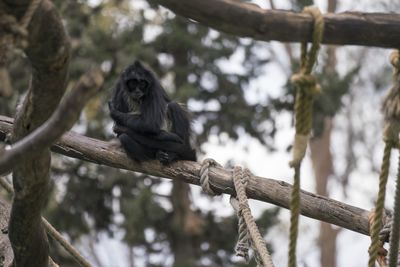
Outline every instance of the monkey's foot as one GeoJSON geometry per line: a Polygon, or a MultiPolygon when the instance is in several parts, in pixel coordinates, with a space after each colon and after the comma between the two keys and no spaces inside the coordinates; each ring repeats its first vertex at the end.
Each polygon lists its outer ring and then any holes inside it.
{"type": "Polygon", "coordinates": [[[161,164],[166,165],[170,164],[173,160],[169,155],[167,152],[159,150],[160,151],[157,151],[156,155],[156,159],[160,161],[161,164]]]}

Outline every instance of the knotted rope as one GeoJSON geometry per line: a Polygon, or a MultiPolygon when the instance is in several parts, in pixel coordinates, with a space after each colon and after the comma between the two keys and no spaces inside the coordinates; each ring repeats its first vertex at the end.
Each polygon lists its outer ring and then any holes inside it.
{"type": "Polygon", "coordinates": [[[390,244],[389,248],[389,267],[395,267],[399,266],[398,256],[399,252],[400,227],[400,157],[399,159],[398,166],[396,183],[396,187],[394,203],[394,209],[393,220],[391,224],[391,229],[389,243],[390,244]]]}
{"type": "Polygon", "coordinates": [[[42,0],[32,0],[19,24],[14,16],[6,14],[4,11],[0,11],[0,64],[3,64],[9,61],[11,57],[14,48],[25,49],[28,45],[28,35],[27,28],[35,12],[40,4],[42,0]]]}
{"type": "Polygon", "coordinates": [[[230,203],[234,209],[236,214],[238,218],[238,240],[235,247],[236,255],[245,259],[246,263],[248,263],[250,259],[249,254],[249,249],[251,245],[251,239],[245,222],[240,210],[238,201],[235,197],[231,196],[230,201],[230,203]]]}
{"type": "MultiPolygon", "coordinates": [[[[233,181],[236,192],[236,197],[231,197],[230,202],[238,217],[238,240],[235,247],[236,255],[244,258],[248,262],[250,258],[248,253],[250,246],[253,247],[256,264],[257,262],[257,267],[274,267],[271,257],[267,249],[266,244],[260,233],[253,217],[249,206],[245,188],[252,175],[248,169],[243,170],[239,167],[235,167],[232,174],[233,181]]],[[[209,171],[209,167],[220,167],[222,166],[212,159],[205,159],[202,163],[200,171],[200,184],[204,192],[213,195],[218,194],[210,187],[209,171]]]]}
{"type": "MultiPolygon", "coordinates": [[[[382,216],[382,220],[383,228],[380,230],[379,235],[378,248],[377,257],[376,261],[377,261],[380,267],[387,267],[387,261],[386,257],[388,253],[386,249],[384,247],[385,242],[388,242],[391,230],[392,224],[392,215],[388,210],[383,217],[383,214],[382,216]]],[[[375,209],[374,209],[369,213],[368,218],[369,227],[371,228],[374,222],[375,218],[375,209]]]]}
{"type": "MultiPolygon", "coordinates": [[[[246,240],[246,236],[249,235],[251,239],[251,243],[254,250],[258,255],[262,262],[257,262],[257,255],[255,257],[257,264],[257,266],[272,267],[274,266],[270,254],[267,249],[266,244],[263,238],[260,233],[253,217],[249,206],[245,188],[248,181],[252,176],[250,172],[247,168],[243,171],[241,167],[235,167],[232,176],[236,192],[236,196],[238,203],[238,209],[237,213],[239,217],[239,222],[242,221],[245,225],[240,226],[239,230],[242,228],[243,234],[242,232],[243,237],[241,240],[239,231],[239,238],[236,248],[240,246],[244,246],[250,241],[246,240]],[[247,228],[247,231],[244,229],[247,228]]],[[[244,250],[238,252],[240,253],[246,251],[244,250]]],[[[247,254],[248,247],[246,252],[247,254]]]]}
{"type": "MultiPolygon", "coordinates": [[[[379,179],[379,184],[378,195],[376,203],[374,221],[370,230],[371,236],[371,243],[369,251],[370,256],[368,266],[370,267],[374,267],[380,245],[379,235],[382,225],[382,219],[385,199],[386,187],[389,172],[390,162],[390,157],[392,148],[398,147],[400,127],[400,103],[399,62],[399,51],[396,51],[391,54],[390,60],[394,68],[394,85],[388,93],[383,103],[383,111],[385,119],[385,124],[383,134],[383,139],[385,143],[384,153],[381,167],[381,171],[379,179]]],[[[391,235],[390,241],[391,247],[389,256],[390,264],[389,266],[396,266],[397,262],[399,235],[398,229],[400,226],[400,207],[399,198],[400,190],[396,189],[396,195],[394,211],[394,223],[398,224],[392,228],[397,228],[391,235]],[[394,237],[395,234],[398,237],[394,237]]],[[[400,188],[399,181],[399,174],[398,172],[397,184],[397,188],[400,188]]]]}
{"type": "MultiPolygon", "coordinates": [[[[400,69],[400,50],[395,50],[397,51],[392,52],[390,57],[390,61],[394,68],[394,86],[389,94],[388,99],[385,100],[384,104],[386,108],[385,116],[392,120],[391,124],[394,129],[395,127],[394,134],[398,135],[394,137],[397,143],[397,149],[398,147],[398,136],[400,129],[399,118],[400,120],[400,83],[399,79],[400,69]]],[[[389,256],[389,267],[399,266],[398,258],[399,250],[400,228],[400,158],[399,158],[397,175],[396,184],[396,188],[394,204],[394,211],[389,243],[390,243],[389,256]]]]}
{"type": "Polygon", "coordinates": [[[209,167],[223,167],[213,159],[206,159],[204,160],[203,160],[200,171],[200,184],[204,192],[212,196],[218,195],[221,193],[216,193],[215,191],[211,189],[210,185],[209,176],[209,167]]]}
{"type": "Polygon", "coordinates": [[[306,7],[302,12],[311,14],[314,19],[314,26],[312,40],[312,46],[307,54],[307,43],[302,43],[301,48],[301,66],[299,73],[293,75],[290,80],[297,88],[295,106],[295,125],[296,131],[293,149],[293,159],[289,164],[294,170],[294,179],[290,205],[291,214],[290,223],[290,227],[288,267],[296,267],[296,247],[298,231],[298,225],[300,209],[300,168],[302,160],[305,155],[312,126],[312,118],[313,102],[315,97],[320,91],[320,87],[317,83],[316,78],[310,74],[315,63],[323,34],[324,26],[323,16],[317,7],[306,7]]]}

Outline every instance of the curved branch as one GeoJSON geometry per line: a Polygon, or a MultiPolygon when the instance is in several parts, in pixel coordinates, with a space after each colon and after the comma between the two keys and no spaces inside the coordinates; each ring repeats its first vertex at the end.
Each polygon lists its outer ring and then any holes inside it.
{"type": "MultiPolygon", "coordinates": [[[[28,27],[28,46],[25,51],[32,68],[32,76],[29,90],[16,116],[12,137],[14,143],[23,138],[44,123],[53,113],[65,91],[70,57],[70,43],[60,16],[50,0],[42,0],[32,18],[28,27]]],[[[41,221],[41,211],[48,198],[49,188],[49,177],[50,153],[47,147],[39,150],[34,154],[19,161],[13,168],[13,182],[15,193],[13,200],[9,226],[9,238],[11,242],[14,254],[14,265],[20,267],[42,267],[50,265],[48,258],[49,250],[47,237],[41,221]]],[[[19,21],[24,14],[32,0],[0,0],[2,11],[15,16],[19,21]]]]}
{"type": "MultiPolygon", "coordinates": [[[[110,149],[110,143],[83,136],[73,132],[68,132],[51,149],[55,152],[71,157],[117,168],[140,172],[151,175],[173,179],[177,179],[192,184],[199,185],[199,173],[201,167],[199,163],[184,161],[177,162],[169,166],[163,166],[158,161],[146,162],[139,164],[129,159],[123,151],[110,149]]],[[[316,219],[342,227],[363,234],[368,235],[368,211],[350,205],[308,192],[302,190],[301,197],[302,201],[301,212],[304,216],[316,219]]],[[[267,178],[259,177],[255,177],[249,181],[246,190],[247,194],[250,198],[274,204],[288,209],[290,199],[291,185],[285,182],[267,178]]],[[[231,178],[231,172],[221,168],[211,168],[209,173],[212,184],[212,189],[218,192],[223,193],[230,194],[234,193],[234,187],[231,178]]],[[[0,140],[4,140],[6,134],[10,132],[12,127],[12,119],[0,115],[0,140]]]]}
{"type": "MultiPolygon", "coordinates": [[[[261,8],[256,5],[234,0],[193,0],[189,1],[173,0],[150,0],[150,1],[164,6],[179,15],[197,21],[202,24],[224,32],[243,37],[250,37],[258,40],[269,41],[274,40],[284,42],[298,42],[311,41],[312,31],[312,17],[308,15],[289,11],[277,10],[266,10],[261,8]]],[[[353,45],[374,46],[379,47],[396,48],[400,47],[400,15],[393,13],[386,14],[378,13],[345,12],[337,14],[329,13],[324,15],[325,24],[325,28],[322,42],[326,44],[353,45]]]]}
{"type": "Polygon", "coordinates": [[[103,83],[103,77],[100,70],[94,69],[82,76],[78,83],[69,95],[65,96],[63,100],[54,113],[45,123],[28,135],[13,145],[11,149],[4,151],[4,153],[0,154],[0,174],[10,171],[16,163],[26,157],[30,157],[49,147],[64,133],[69,130],[78,119],[82,109],[91,96],[97,91],[103,83]]]}

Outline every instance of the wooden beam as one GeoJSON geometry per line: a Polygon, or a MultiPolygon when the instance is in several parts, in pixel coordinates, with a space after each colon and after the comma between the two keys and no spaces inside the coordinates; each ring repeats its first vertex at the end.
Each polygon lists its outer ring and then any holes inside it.
{"type": "MultiPolygon", "coordinates": [[[[111,149],[108,142],[103,141],[83,136],[73,132],[67,132],[51,149],[55,152],[71,157],[117,168],[124,169],[170,179],[178,179],[190,184],[199,185],[199,174],[201,166],[199,163],[187,161],[180,161],[168,166],[164,166],[155,161],[147,162],[139,164],[129,159],[122,150],[111,149]]],[[[368,235],[368,211],[331,199],[305,191],[301,191],[301,196],[302,202],[301,209],[301,213],[305,216],[336,225],[363,234],[368,235]]],[[[282,181],[260,177],[253,177],[249,182],[246,189],[248,197],[254,199],[270,203],[285,208],[289,207],[290,199],[291,185],[282,181]]],[[[231,171],[220,168],[211,168],[209,173],[212,187],[215,191],[222,193],[230,194],[234,193],[234,187],[231,178],[231,171]]],[[[0,116],[0,141],[4,139],[7,134],[11,132],[13,121],[11,118],[0,116]]]]}
{"type": "MultiPolygon", "coordinates": [[[[150,0],[150,2],[156,3],[164,6],[179,15],[196,21],[204,25],[226,33],[232,34],[237,36],[253,38],[257,40],[269,41],[274,40],[284,42],[298,42],[311,41],[312,29],[313,21],[311,15],[282,10],[268,10],[260,8],[256,5],[234,0],[192,0],[188,1],[174,0],[150,0]]],[[[330,13],[324,15],[325,25],[325,29],[322,42],[326,44],[371,46],[389,48],[400,48],[400,14],[392,13],[377,13],[345,12],[336,14],[330,13]]]]}

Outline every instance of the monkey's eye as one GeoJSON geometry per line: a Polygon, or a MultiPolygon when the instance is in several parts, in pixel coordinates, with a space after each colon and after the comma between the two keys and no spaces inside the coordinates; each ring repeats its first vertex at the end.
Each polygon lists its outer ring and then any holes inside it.
{"type": "Polygon", "coordinates": [[[131,92],[135,90],[138,85],[138,81],[135,79],[130,79],[132,80],[128,80],[126,84],[127,86],[128,91],[131,92]]]}
{"type": "Polygon", "coordinates": [[[143,90],[147,88],[148,85],[147,81],[143,80],[140,80],[138,84],[139,89],[143,90]]]}

